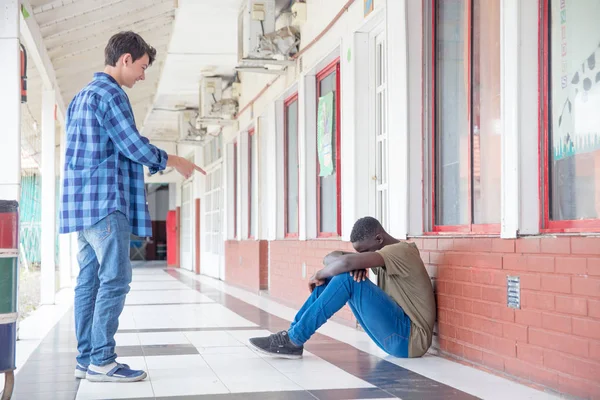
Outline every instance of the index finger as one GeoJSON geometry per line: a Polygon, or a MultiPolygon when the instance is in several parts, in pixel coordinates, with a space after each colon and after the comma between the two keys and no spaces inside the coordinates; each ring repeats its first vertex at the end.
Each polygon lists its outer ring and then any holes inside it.
{"type": "Polygon", "coordinates": [[[206,171],[205,171],[201,168],[198,166],[194,164],[194,168],[199,172],[203,174],[203,175],[207,175],[206,171]]]}

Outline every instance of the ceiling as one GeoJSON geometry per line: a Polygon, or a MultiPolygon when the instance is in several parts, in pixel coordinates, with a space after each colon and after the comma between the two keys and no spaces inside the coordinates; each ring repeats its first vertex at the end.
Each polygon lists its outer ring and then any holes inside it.
{"type": "MultiPolygon", "coordinates": [[[[125,30],[132,30],[138,33],[151,45],[157,49],[157,60],[147,72],[145,81],[137,83],[133,89],[127,89],[138,127],[143,135],[153,140],[174,141],[178,139],[179,113],[173,110],[183,107],[198,107],[200,79],[204,75],[217,75],[232,77],[237,63],[237,24],[240,7],[244,0],[29,0],[30,8],[29,12],[39,26],[47,52],[55,70],[58,87],[67,106],[77,92],[83,88],[93,77],[93,73],[104,69],[104,47],[114,33],[125,30]]],[[[28,112],[27,124],[40,126],[42,80],[32,61],[28,65],[28,100],[24,112],[28,112]]],[[[291,4],[290,0],[277,0],[277,11],[291,4]]]]}

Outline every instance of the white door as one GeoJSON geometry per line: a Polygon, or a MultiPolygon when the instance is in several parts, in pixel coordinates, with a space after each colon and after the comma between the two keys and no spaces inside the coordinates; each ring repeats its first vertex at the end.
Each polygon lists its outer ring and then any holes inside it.
{"type": "Polygon", "coordinates": [[[188,270],[193,271],[194,262],[193,251],[193,229],[194,225],[193,223],[192,200],[192,182],[185,182],[182,188],[181,207],[181,230],[180,235],[181,245],[180,252],[181,268],[188,270]]]}
{"type": "Polygon", "coordinates": [[[387,56],[385,35],[385,31],[378,34],[375,38],[375,72],[374,76],[375,80],[375,177],[375,215],[385,229],[389,229],[388,190],[388,151],[387,106],[387,56]]]}
{"type": "Polygon", "coordinates": [[[201,258],[201,270],[203,274],[219,279],[224,279],[224,246],[223,223],[224,194],[223,185],[222,165],[220,162],[211,170],[207,172],[205,183],[205,191],[202,223],[203,231],[203,240],[201,244],[202,257],[201,258]]]}

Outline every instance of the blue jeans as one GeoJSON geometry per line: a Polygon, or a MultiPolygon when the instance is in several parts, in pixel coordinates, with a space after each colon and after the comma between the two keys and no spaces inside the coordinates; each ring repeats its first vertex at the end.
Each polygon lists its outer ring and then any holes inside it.
{"type": "Polygon", "coordinates": [[[298,345],[303,344],[335,313],[347,303],[360,324],[372,340],[383,350],[392,356],[408,358],[408,348],[411,326],[410,319],[403,310],[390,296],[369,280],[356,283],[348,272],[333,277],[323,285],[315,288],[310,296],[299,311],[291,325],[288,333],[292,342],[298,345]]]}
{"type": "Polygon", "coordinates": [[[77,257],[80,268],[76,286],[74,303],[76,336],[78,344],[78,353],[77,362],[85,367],[91,364],[101,366],[112,363],[116,358],[114,336],[118,328],[118,319],[124,307],[126,295],[129,291],[132,277],[129,250],[131,227],[125,215],[119,212],[113,212],[92,226],[78,233],[78,253],[77,257]]]}

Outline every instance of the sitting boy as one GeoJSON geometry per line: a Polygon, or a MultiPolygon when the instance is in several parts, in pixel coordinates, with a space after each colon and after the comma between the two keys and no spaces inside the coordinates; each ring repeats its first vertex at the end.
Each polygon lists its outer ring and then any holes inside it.
{"type": "Polygon", "coordinates": [[[311,294],[297,314],[289,329],[266,337],[251,338],[250,343],[260,352],[284,358],[301,358],[304,344],[330,317],[348,303],[358,322],[374,342],[388,354],[398,357],[419,357],[426,353],[431,344],[436,311],[435,301],[431,282],[415,244],[397,240],[388,234],[377,220],[371,217],[364,217],[355,222],[351,235],[351,242],[357,253],[333,252],[324,258],[325,267],[317,272],[308,282],[311,294]],[[377,286],[367,279],[367,272],[370,267],[376,272],[378,280],[377,286]]]}

